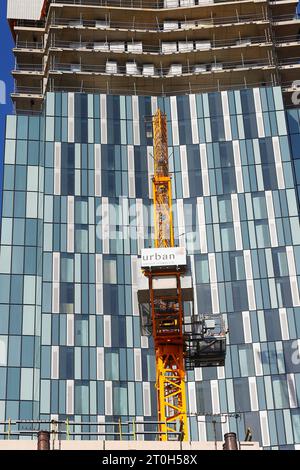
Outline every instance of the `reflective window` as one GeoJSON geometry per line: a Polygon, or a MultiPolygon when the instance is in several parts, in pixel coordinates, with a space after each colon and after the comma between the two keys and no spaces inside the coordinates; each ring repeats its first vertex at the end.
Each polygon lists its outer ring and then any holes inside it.
{"type": "Polygon", "coordinates": [[[275,407],[278,408],[289,408],[289,396],[287,384],[286,379],[285,377],[273,376],[272,379],[273,389],[274,393],[274,397],[275,407]]]}
{"type": "Polygon", "coordinates": [[[89,382],[87,381],[75,381],[74,391],[75,393],[75,414],[88,414],[89,412],[89,382]]]}
{"type": "Polygon", "coordinates": [[[73,379],[74,377],[74,348],[72,347],[60,346],[59,351],[59,375],[60,379],[68,380],[69,379],[73,379]]]}
{"type": "Polygon", "coordinates": [[[116,284],[117,282],[117,263],[116,259],[107,259],[107,258],[103,256],[103,282],[109,284],[116,284]]]}

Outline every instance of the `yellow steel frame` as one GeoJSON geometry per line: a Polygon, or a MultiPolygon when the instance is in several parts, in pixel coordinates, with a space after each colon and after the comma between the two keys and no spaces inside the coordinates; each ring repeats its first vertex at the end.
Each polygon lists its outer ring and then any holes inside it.
{"type": "MultiPolygon", "coordinates": [[[[154,276],[176,276],[177,282],[176,296],[171,299],[159,298],[155,297],[152,282],[153,273],[148,272],[151,304],[153,332],[156,354],[156,383],[157,393],[160,440],[165,441],[175,437],[174,432],[181,432],[181,440],[188,440],[187,408],[185,382],[184,345],[184,340],[182,328],[183,318],[183,309],[181,293],[180,272],[161,271],[154,276]]],[[[172,196],[171,179],[169,174],[166,117],[159,109],[153,118],[154,144],[154,167],[153,188],[154,208],[155,248],[174,247],[174,234],[172,212],[172,196]]]]}
{"type": "Polygon", "coordinates": [[[186,408],[187,410],[185,386],[185,373],[183,351],[182,345],[175,346],[169,345],[159,347],[156,351],[157,369],[157,388],[159,404],[158,413],[158,419],[160,423],[160,440],[165,441],[176,432],[181,432],[181,440],[188,440],[187,428],[188,430],[186,408]],[[175,427],[179,422],[179,426],[175,427]]]}
{"type": "Polygon", "coordinates": [[[174,235],[172,209],[172,196],[171,179],[169,174],[168,155],[167,132],[166,117],[161,112],[159,108],[153,119],[154,163],[153,191],[154,205],[154,218],[155,240],[155,247],[157,248],[174,246],[174,235]]]}

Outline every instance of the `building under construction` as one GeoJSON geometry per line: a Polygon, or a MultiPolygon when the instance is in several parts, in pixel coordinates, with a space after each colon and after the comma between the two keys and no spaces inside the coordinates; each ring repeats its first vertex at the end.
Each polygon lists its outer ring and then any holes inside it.
{"type": "MultiPolygon", "coordinates": [[[[7,117],[4,166],[0,264],[0,438],[11,440],[10,448],[18,448],[17,438],[35,439],[39,430],[50,431],[53,449],[62,439],[64,448],[73,448],[73,440],[86,441],[77,445],[92,448],[95,440],[150,441],[142,444],[216,449],[228,444],[234,432],[242,448],[255,448],[254,440],[264,449],[300,448],[300,229],[299,225],[300,143],[300,122],[297,74],[299,69],[300,19],[296,11],[297,1],[243,0],[239,1],[187,0],[8,0],[7,16],[15,42],[15,86],[12,97],[16,113],[7,117]]],[[[125,442],[121,445],[132,449],[137,443],[125,442]]]]}

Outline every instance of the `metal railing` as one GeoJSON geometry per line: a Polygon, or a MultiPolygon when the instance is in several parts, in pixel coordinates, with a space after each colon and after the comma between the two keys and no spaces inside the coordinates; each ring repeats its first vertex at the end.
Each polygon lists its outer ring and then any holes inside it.
{"type": "MultiPolygon", "coordinates": [[[[273,43],[267,40],[265,36],[258,36],[256,37],[226,40],[217,40],[215,39],[203,41],[207,43],[201,50],[201,44],[197,45],[197,41],[186,41],[182,41],[178,50],[174,51],[166,51],[162,45],[149,45],[144,43],[136,47],[136,43],[128,41],[124,43],[124,49],[119,51],[113,47],[114,43],[112,42],[105,42],[75,41],[66,41],[56,40],[56,37],[51,38],[50,44],[50,48],[54,48],[78,50],[94,50],[106,52],[141,54],[145,54],[168,55],[178,53],[176,54],[191,52],[202,52],[217,48],[230,47],[246,47],[249,45],[264,44],[269,45],[273,43]],[[186,43],[186,49],[184,49],[184,42],[186,43]]],[[[298,42],[300,42],[300,37],[297,38],[298,42]]]]}
{"type": "MultiPolygon", "coordinates": [[[[51,3],[56,4],[65,4],[78,6],[82,5],[97,6],[105,6],[127,8],[138,8],[165,9],[174,9],[180,7],[182,8],[187,7],[189,8],[194,6],[197,7],[210,7],[220,3],[228,2],[229,0],[208,0],[204,3],[198,4],[198,0],[152,0],[154,1],[148,0],[51,0],[51,3]]],[[[230,0],[233,2],[234,4],[234,0],[230,0]]]]}
{"type": "MultiPolygon", "coordinates": [[[[268,59],[253,59],[251,60],[245,60],[217,63],[205,64],[202,66],[207,68],[204,70],[198,71],[194,69],[198,66],[177,64],[176,65],[180,66],[178,70],[167,67],[155,68],[155,77],[164,77],[177,75],[180,76],[186,74],[208,72],[237,69],[241,68],[260,67],[271,67],[276,65],[268,59]]],[[[109,70],[107,64],[102,65],[84,64],[64,64],[58,63],[51,65],[49,71],[52,72],[62,72],[85,73],[114,74],[127,75],[139,75],[143,76],[142,67],[132,62],[132,66],[136,68],[129,71],[125,66],[119,64],[115,70],[109,70]]]]}
{"type": "MultiPolygon", "coordinates": [[[[142,43],[140,50],[130,47],[142,41],[130,41],[124,42],[124,51],[119,51],[122,53],[145,54],[149,53],[154,54],[165,55],[184,52],[201,52],[213,49],[227,47],[247,47],[251,45],[268,45],[273,44],[273,42],[265,36],[252,36],[249,38],[245,37],[241,38],[229,39],[224,40],[215,38],[204,40],[208,45],[201,49],[195,44],[199,40],[186,40],[187,48],[186,50],[167,51],[163,50],[162,46],[156,45],[150,45],[142,43]],[[190,48],[190,43],[193,43],[193,49],[190,48]]],[[[78,50],[95,50],[100,51],[103,46],[103,52],[119,52],[111,47],[112,42],[100,41],[63,41],[52,37],[50,40],[50,48],[54,48],[78,50]],[[104,44],[100,48],[99,43],[104,44]]],[[[15,49],[19,49],[38,50],[43,51],[44,49],[43,43],[27,41],[17,41],[15,45],[15,49]]],[[[274,44],[277,46],[293,43],[300,44],[300,34],[297,35],[281,36],[274,38],[274,44]]],[[[201,39],[199,41],[201,44],[201,39]]]]}
{"type": "Polygon", "coordinates": [[[172,425],[165,426],[166,432],[159,431],[159,425],[163,424],[166,425],[165,421],[140,421],[135,419],[123,421],[120,417],[119,420],[114,422],[105,422],[105,423],[90,421],[75,421],[68,419],[34,420],[9,419],[4,421],[0,421],[0,436],[5,439],[17,438],[23,436],[36,437],[40,430],[47,431],[51,433],[51,440],[62,440],[60,439],[72,440],[78,436],[93,438],[95,439],[112,438],[116,440],[138,440],[139,436],[148,437],[154,437],[157,441],[160,435],[164,435],[169,440],[182,441],[182,432],[174,428],[174,432],[167,429],[172,425]],[[86,427],[90,430],[78,430],[77,427],[86,427]],[[150,429],[145,428],[150,427],[150,429]]]}
{"type": "MultiPolygon", "coordinates": [[[[125,22],[109,20],[89,20],[77,18],[58,18],[51,16],[49,23],[50,26],[63,26],[79,28],[89,27],[103,29],[122,29],[152,31],[166,31],[164,22],[148,23],[135,22],[134,18],[132,22],[125,22]]],[[[178,26],[172,30],[178,30],[180,25],[181,29],[194,28],[198,28],[202,26],[209,26],[240,23],[254,23],[258,21],[268,21],[266,17],[263,14],[260,13],[256,14],[221,17],[211,17],[199,19],[194,19],[186,21],[184,19],[180,20],[174,20],[174,23],[178,23],[178,26]]],[[[172,29],[168,29],[169,32],[172,29]]]]}
{"type": "Polygon", "coordinates": [[[20,64],[16,63],[15,68],[13,71],[16,72],[20,71],[31,72],[43,72],[44,68],[45,67],[41,64],[20,64]]]}
{"type": "MultiPolygon", "coordinates": [[[[20,27],[45,29],[47,23],[50,27],[57,26],[61,26],[81,28],[88,27],[107,29],[141,30],[145,31],[166,32],[163,22],[148,23],[136,22],[134,18],[131,22],[127,22],[108,20],[93,20],[81,18],[56,18],[53,14],[46,20],[37,21],[25,20],[17,20],[15,26],[20,27]]],[[[266,12],[243,15],[237,14],[233,16],[218,17],[212,16],[205,18],[187,20],[181,19],[173,21],[178,22],[178,26],[172,30],[192,28],[199,28],[208,26],[238,24],[247,23],[252,24],[259,21],[264,22],[274,22],[278,23],[286,21],[300,20],[300,15],[296,13],[281,15],[269,15],[266,12]]],[[[122,5],[123,10],[126,5],[122,5]]],[[[63,4],[68,3],[64,1],[63,4]]],[[[172,29],[168,29],[170,32],[172,29]]]]}
{"type": "Polygon", "coordinates": [[[18,49],[22,49],[39,50],[44,50],[43,43],[41,42],[23,41],[17,40],[15,45],[14,48],[18,49]]]}

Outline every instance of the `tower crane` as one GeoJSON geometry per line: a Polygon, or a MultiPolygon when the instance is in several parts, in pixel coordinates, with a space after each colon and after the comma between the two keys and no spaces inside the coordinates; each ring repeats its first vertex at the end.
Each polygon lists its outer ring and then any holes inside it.
{"type": "Polygon", "coordinates": [[[188,440],[187,406],[185,380],[186,368],[191,369],[200,366],[224,365],[226,341],[223,327],[217,332],[212,331],[216,328],[215,320],[200,319],[194,315],[188,325],[184,320],[184,313],[183,309],[184,301],[192,301],[193,295],[191,276],[186,258],[186,250],[182,247],[175,247],[172,208],[172,196],[171,179],[169,168],[167,129],[167,117],[158,109],[152,120],[153,132],[154,164],[154,175],[152,179],[154,210],[154,248],[142,250],[141,266],[143,279],[148,279],[148,285],[140,288],[138,293],[143,327],[148,326],[147,334],[152,334],[154,341],[156,364],[156,381],[159,433],[159,439],[163,441],[180,439],[188,440]]]}

